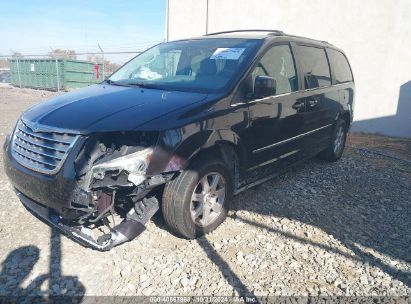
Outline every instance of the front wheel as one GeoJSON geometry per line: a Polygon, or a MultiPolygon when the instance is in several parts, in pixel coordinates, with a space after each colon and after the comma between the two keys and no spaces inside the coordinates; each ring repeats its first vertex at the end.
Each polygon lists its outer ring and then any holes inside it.
{"type": "Polygon", "coordinates": [[[317,155],[320,158],[329,161],[336,161],[341,158],[345,147],[346,142],[347,130],[347,126],[345,120],[339,119],[336,123],[333,132],[331,140],[328,147],[317,155]]]}
{"type": "Polygon", "coordinates": [[[231,174],[225,165],[221,160],[208,158],[198,158],[188,169],[184,171],[175,179],[165,186],[162,203],[162,209],[164,218],[169,227],[180,236],[191,239],[214,230],[218,226],[225,220],[233,193],[233,186],[231,174]]]}

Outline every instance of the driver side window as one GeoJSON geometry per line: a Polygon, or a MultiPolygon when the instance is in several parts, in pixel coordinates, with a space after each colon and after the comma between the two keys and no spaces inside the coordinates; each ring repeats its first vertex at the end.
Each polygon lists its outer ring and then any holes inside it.
{"type": "Polygon", "coordinates": [[[252,89],[254,89],[255,80],[257,76],[268,76],[274,78],[277,86],[276,91],[276,95],[292,92],[298,90],[296,71],[291,51],[289,45],[279,45],[270,48],[264,55],[252,71],[250,79],[252,89]]]}

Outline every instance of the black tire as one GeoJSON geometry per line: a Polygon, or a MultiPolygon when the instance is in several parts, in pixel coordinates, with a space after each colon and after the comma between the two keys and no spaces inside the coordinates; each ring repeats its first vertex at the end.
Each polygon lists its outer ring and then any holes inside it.
{"type": "Polygon", "coordinates": [[[166,185],[163,193],[162,206],[163,217],[170,229],[179,236],[189,239],[193,239],[197,237],[212,231],[220,225],[226,218],[227,214],[233,194],[233,183],[232,176],[223,161],[208,157],[200,157],[190,165],[188,169],[183,171],[179,176],[166,185]],[[223,178],[225,185],[225,197],[221,208],[212,223],[208,225],[202,225],[194,221],[192,217],[192,196],[195,190],[197,191],[200,180],[209,174],[213,174],[218,173],[223,178]]]}
{"type": "Polygon", "coordinates": [[[345,147],[347,132],[347,126],[345,120],[339,119],[335,124],[331,140],[327,148],[318,154],[318,158],[328,161],[335,161],[339,160],[342,156],[345,147]],[[337,142],[337,136],[340,139],[337,142]],[[339,133],[342,132],[342,136],[341,133],[339,133]]]}

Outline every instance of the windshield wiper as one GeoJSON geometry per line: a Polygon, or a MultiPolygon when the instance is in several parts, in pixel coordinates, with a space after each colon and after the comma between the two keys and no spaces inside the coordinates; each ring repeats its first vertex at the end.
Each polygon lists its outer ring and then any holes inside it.
{"type": "Polygon", "coordinates": [[[148,88],[152,88],[157,89],[158,87],[157,85],[144,83],[138,82],[125,82],[115,81],[108,79],[107,78],[104,82],[111,85],[124,86],[133,87],[148,88]]]}
{"type": "Polygon", "coordinates": [[[128,83],[127,84],[127,85],[140,87],[141,88],[153,88],[155,89],[160,87],[158,85],[145,83],[139,82],[130,82],[128,83]]]}
{"type": "Polygon", "coordinates": [[[107,80],[102,81],[108,84],[113,85],[123,86],[124,84],[119,83],[116,81],[111,80],[109,79],[105,79],[107,80]]]}

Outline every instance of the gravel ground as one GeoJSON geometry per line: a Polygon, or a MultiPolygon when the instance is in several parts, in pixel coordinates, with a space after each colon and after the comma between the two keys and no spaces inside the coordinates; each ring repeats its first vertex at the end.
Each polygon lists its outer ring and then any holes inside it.
{"type": "MultiPolygon", "coordinates": [[[[168,231],[160,216],[156,216],[140,238],[104,253],[86,249],[54,231],[27,212],[16,197],[2,169],[0,169],[0,258],[1,262],[0,295],[192,295],[224,295],[253,294],[258,296],[277,295],[302,295],[411,296],[411,176],[409,163],[348,147],[339,163],[327,163],[314,159],[293,169],[281,177],[238,195],[228,219],[214,232],[197,240],[189,241],[177,238],[168,231]]],[[[2,136],[9,132],[21,112],[30,105],[56,94],[50,92],[4,87],[0,88],[0,132],[2,136]]]]}

